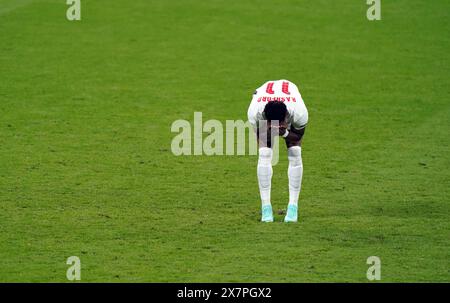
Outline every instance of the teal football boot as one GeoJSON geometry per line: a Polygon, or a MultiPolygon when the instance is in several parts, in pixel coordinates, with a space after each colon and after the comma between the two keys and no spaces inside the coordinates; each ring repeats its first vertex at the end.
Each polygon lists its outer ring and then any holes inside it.
{"type": "Polygon", "coordinates": [[[264,222],[273,222],[273,215],[272,206],[270,205],[266,205],[262,207],[262,217],[261,221],[264,222]]]}
{"type": "Polygon", "coordinates": [[[285,217],[284,222],[297,222],[298,220],[298,208],[296,205],[290,204],[288,206],[287,213],[285,217]]]}

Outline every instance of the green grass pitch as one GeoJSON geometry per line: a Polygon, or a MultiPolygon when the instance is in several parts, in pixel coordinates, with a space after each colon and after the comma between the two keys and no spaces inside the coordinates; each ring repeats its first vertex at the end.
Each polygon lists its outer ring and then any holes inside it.
{"type": "MultiPolygon", "coordinates": [[[[367,21],[365,0],[313,1],[162,0],[106,1],[81,0],[81,21],[67,21],[65,0],[0,0],[0,282],[65,282],[68,256],[80,256],[82,282],[367,282],[368,256],[381,258],[381,282],[450,282],[450,76],[450,4],[446,0],[426,1],[410,0],[382,1],[381,21],[367,21]],[[269,79],[287,78],[298,85],[311,115],[303,144],[304,173],[298,224],[285,224],[277,213],[273,224],[262,224],[256,174],[256,156],[174,156],[171,151],[171,123],[178,119],[193,120],[194,112],[203,112],[203,119],[244,120],[253,90],[269,79]]],[[[286,150],[281,150],[280,163],[274,167],[272,201],[275,210],[286,209],[288,195],[286,150]]]]}

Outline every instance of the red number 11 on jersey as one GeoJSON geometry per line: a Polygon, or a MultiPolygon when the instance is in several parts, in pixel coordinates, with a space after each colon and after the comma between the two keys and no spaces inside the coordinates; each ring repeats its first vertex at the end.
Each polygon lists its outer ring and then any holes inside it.
{"type": "MultiPolygon", "coordinates": [[[[289,88],[289,82],[286,82],[286,81],[282,83],[282,92],[287,95],[290,95],[289,88]]],[[[274,94],[275,93],[273,89],[274,83],[275,82],[269,82],[267,85],[266,89],[266,93],[270,94],[274,94]]]]}

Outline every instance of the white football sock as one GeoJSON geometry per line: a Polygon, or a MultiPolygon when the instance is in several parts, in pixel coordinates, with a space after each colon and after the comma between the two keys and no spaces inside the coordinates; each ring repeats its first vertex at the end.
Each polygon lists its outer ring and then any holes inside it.
{"type": "Polygon", "coordinates": [[[259,148],[259,156],[257,168],[257,173],[260,192],[262,206],[266,205],[270,205],[271,184],[272,172],[273,174],[271,160],[272,162],[272,149],[267,147],[259,148]]]}
{"type": "Polygon", "coordinates": [[[299,195],[301,188],[301,184],[303,172],[303,167],[301,155],[301,146],[294,146],[289,148],[288,149],[288,156],[289,164],[288,168],[289,190],[289,204],[294,204],[292,205],[298,206],[298,201],[299,195]]]}

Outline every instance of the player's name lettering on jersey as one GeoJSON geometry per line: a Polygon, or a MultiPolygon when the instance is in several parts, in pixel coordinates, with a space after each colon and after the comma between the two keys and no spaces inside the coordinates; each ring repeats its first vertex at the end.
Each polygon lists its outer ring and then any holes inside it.
{"type": "Polygon", "coordinates": [[[269,102],[273,101],[288,102],[296,102],[296,98],[294,97],[259,97],[257,100],[257,102],[269,102]]]}

